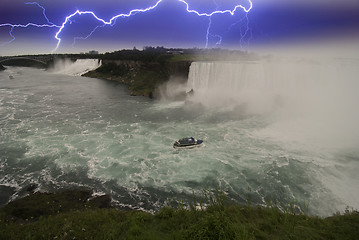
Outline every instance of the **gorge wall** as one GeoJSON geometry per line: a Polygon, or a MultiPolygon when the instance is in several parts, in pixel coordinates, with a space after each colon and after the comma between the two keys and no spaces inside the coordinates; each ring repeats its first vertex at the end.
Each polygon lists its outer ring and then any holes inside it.
{"type": "Polygon", "coordinates": [[[186,83],[189,72],[191,61],[172,61],[168,60],[159,62],[149,62],[130,60],[112,60],[104,59],[102,62],[102,66],[95,70],[84,74],[83,76],[103,79],[120,82],[129,86],[130,94],[135,95],[151,97],[154,97],[156,88],[167,81],[172,77],[176,77],[186,83]]]}

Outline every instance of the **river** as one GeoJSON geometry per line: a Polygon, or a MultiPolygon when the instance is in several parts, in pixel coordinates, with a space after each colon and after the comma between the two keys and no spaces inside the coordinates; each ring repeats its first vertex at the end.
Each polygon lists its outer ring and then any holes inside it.
{"type": "MultiPolygon", "coordinates": [[[[217,188],[224,190],[229,200],[235,203],[244,203],[249,200],[254,204],[265,204],[271,201],[284,205],[293,203],[299,208],[311,214],[326,216],[349,207],[359,208],[359,146],[357,96],[358,84],[353,77],[357,72],[356,64],[334,64],[349,73],[338,82],[337,75],[330,72],[325,75],[333,80],[318,84],[312,82],[319,78],[308,64],[301,64],[300,70],[296,70],[296,64],[286,65],[287,73],[283,74],[279,63],[265,62],[252,63],[192,63],[187,89],[194,89],[194,95],[185,101],[151,100],[147,98],[130,96],[125,86],[115,82],[70,75],[68,70],[52,72],[30,68],[10,67],[0,75],[0,204],[4,204],[26,194],[25,188],[34,183],[38,191],[53,191],[59,189],[86,187],[93,189],[96,194],[109,194],[114,204],[128,208],[155,211],[171,202],[192,202],[193,194],[200,196],[203,190],[213,191],[217,188]],[[178,138],[192,136],[204,140],[204,146],[188,150],[176,150],[171,146],[178,138]],[[280,84],[291,75],[298,76],[292,79],[290,84],[280,84]],[[303,72],[312,76],[299,84],[303,72]],[[239,76],[245,76],[240,84],[233,80],[239,76]]],[[[322,65],[326,69],[332,69],[331,65],[322,65]]]]}

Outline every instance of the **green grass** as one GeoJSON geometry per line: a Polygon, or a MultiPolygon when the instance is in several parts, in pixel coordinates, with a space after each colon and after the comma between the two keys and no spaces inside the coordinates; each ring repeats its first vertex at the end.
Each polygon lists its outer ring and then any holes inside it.
{"type": "Polygon", "coordinates": [[[359,235],[359,213],[353,210],[325,218],[296,213],[291,206],[282,211],[275,205],[270,205],[266,207],[246,205],[233,205],[227,203],[224,194],[220,192],[213,194],[205,193],[202,202],[196,204],[202,206],[196,209],[194,204],[187,208],[181,205],[177,208],[171,207],[164,207],[154,215],[149,213],[138,211],[122,211],[95,200],[90,200],[89,192],[83,191],[68,191],[54,194],[35,194],[7,205],[0,209],[0,239],[357,239],[359,235]]]}

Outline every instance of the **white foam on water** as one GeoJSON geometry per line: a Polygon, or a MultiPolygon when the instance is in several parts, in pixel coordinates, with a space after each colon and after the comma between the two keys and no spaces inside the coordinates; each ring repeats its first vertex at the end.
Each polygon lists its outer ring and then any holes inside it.
{"type": "MultiPolygon", "coordinates": [[[[267,86],[257,82],[247,84],[249,91],[245,94],[246,88],[241,88],[245,96],[235,101],[225,99],[224,95],[212,98],[204,94],[201,101],[201,88],[195,90],[192,100],[199,105],[182,102],[154,102],[145,98],[127,96],[119,93],[119,86],[96,79],[86,79],[23,69],[23,77],[8,83],[12,92],[4,92],[2,116],[10,116],[0,121],[5,136],[0,145],[2,166],[0,183],[16,186],[20,189],[30,183],[37,183],[40,189],[53,189],[75,186],[85,186],[110,195],[115,203],[132,208],[150,210],[157,209],[171,199],[179,201],[193,201],[192,193],[201,196],[203,188],[212,190],[219,186],[228,192],[228,197],[235,202],[244,202],[249,194],[254,204],[264,204],[268,200],[276,200],[281,203],[310,202],[312,212],[328,216],[337,210],[344,210],[343,205],[357,206],[356,175],[358,153],[349,151],[343,148],[327,151],[330,145],[326,142],[314,141],[317,133],[325,135],[325,131],[314,131],[320,128],[329,128],[322,122],[314,122],[321,114],[311,114],[313,107],[300,106],[299,95],[289,86],[283,87],[283,100],[266,105],[275,94],[275,84],[271,84],[269,76],[267,86]],[[205,145],[201,148],[179,151],[172,149],[173,142],[185,136],[192,136],[204,140],[205,145]],[[256,91],[257,86],[270,92],[257,102],[248,92],[256,91]],[[318,127],[307,128],[302,126],[318,124],[318,127]],[[235,106],[227,107],[226,103],[234,103],[235,106]],[[247,104],[241,105],[243,99],[247,104]]],[[[349,106],[356,98],[347,86],[356,86],[343,79],[344,86],[336,85],[336,91],[331,91],[339,102],[338,106],[349,106]],[[349,94],[342,95],[343,89],[349,94]]],[[[218,76],[225,72],[231,74],[230,66],[238,70],[238,63],[219,63],[213,68],[222,73],[217,73],[208,66],[202,68],[218,76]]],[[[344,115],[330,118],[348,121],[346,107],[324,107],[324,115],[334,115],[331,109],[343,109],[344,115]]],[[[251,71],[260,71],[251,65],[244,76],[257,76],[251,71]]],[[[311,82],[299,83],[292,79],[304,92],[311,82]]],[[[274,77],[280,69],[277,63],[271,63],[274,77]]],[[[312,101],[316,107],[321,101],[312,101]]],[[[200,74],[202,70],[190,68],[200,74]]],[[[236,98],[235,94],[227,94],[232,98],[236,98]]],[[[335,127],[335,121],[328,124],[335,127]]],[[[265,62],[256,66],[266,66],[265,62]]],[[[261,69],[271,70],[269,66],[261,69]]],[[[324,93],[322,99],[328,99],[324,93]]],[[[194,63],[200,68],[201,63],[194,63]]],[[[295,71],[295,66],[288,64],[295,71]]]]}

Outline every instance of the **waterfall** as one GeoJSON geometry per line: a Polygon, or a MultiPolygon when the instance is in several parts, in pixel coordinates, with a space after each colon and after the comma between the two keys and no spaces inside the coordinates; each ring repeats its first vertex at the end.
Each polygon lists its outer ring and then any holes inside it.
{"type": "Polygon", "coordinates": [[[272,122],[266,130],[266,134],[286,140],[292,139],[305,142],[310,138],[323,143],[329,140],[335,140],[335,144],[330,145],[336,147],[344,143],[349,146],[359,147],[359,110],[358,106],[359,100],[359,83],[358,79],[359,73],[359,59],[323,59],[319,60],[287,59],[262,59],[257,61],[247,62],[195,62],[191,64],[187,87],[187,91],[194,90],[192,95],[187,101],[223,111],[239,112],[245,114],[259,114],[270,117],[272,122]]]}
{"type": "Polygon", "coordinates": [[[264,59],[256,61],[228,62],[195,62],[191,64],[187,87],[187,91],[193,90],[194,94],[191,99],[191,101],[200,103],[206,106],[217,107],[222,107],[236,105],[246,105],[248,109],[254,112],[260,112],[272,110],[274,107],[286,105],[291,108],[325,107],[329,104],[347,104],[341,100],[350,96],[356,98],[357,95],[354,89],[359,90],[357,78],[359,74],[358,65],[357,61],[352,62],[340,61],[320,61],[297,59],[264,59]]]}
{"type": "Polygon", "coordinates": [[[80,76],[84,74],[89,71],[94,70],[100,66],[101,65],[101,61],[97,59],[78,59],[74,62],[68,59],[62,59],[56,61],[54,67],[51,71],[54,73],[64,74],[69,75],[76,76],[80,76]]]}

